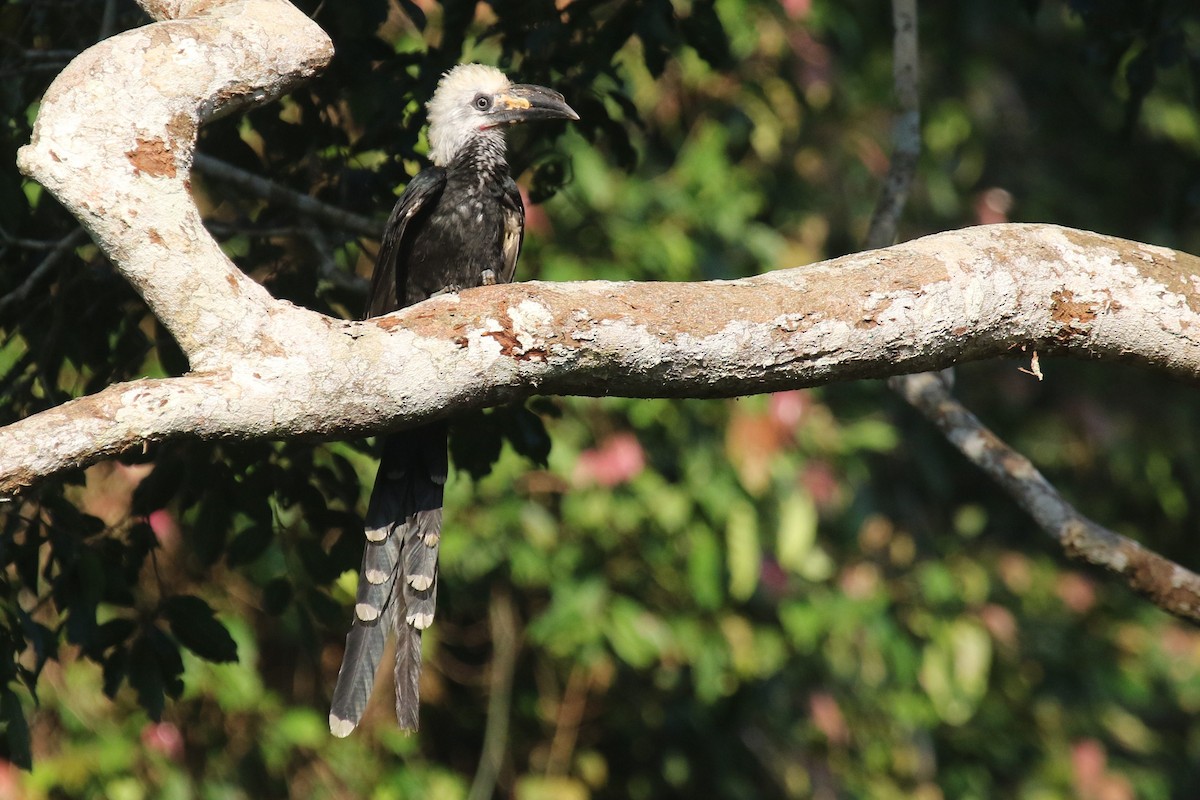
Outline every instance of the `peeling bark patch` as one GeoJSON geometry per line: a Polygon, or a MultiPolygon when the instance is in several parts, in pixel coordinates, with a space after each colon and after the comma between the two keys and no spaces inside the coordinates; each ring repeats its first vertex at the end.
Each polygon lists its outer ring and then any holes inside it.
{"type": "Polygon", "coordinates": [[[1106,531],[1089,531],[1089,525],[1074,520],[1066,526],[1061,541],[1065,551],[1070,557],[1102,566],[1125,577],[1130,587],[1162,608],[1181,616],[1195,620],[1200,609],[1195,599],[1200,588],[1197,584],[1196,576],[1156,553],[1144,549],[1134,542],[1110,539],[1106,531]]]}
{"type": "Polygon", "coordinates": [[[546,349],[535,347],[526,348],[521,342],[514,330],[510,319],[501,323],[501,330],[483,331],[482,336],[491,337],[499,343],[501,355],[520,361],[525,361],[537,359],[545,360],[547,356],[546,349]]]}
{"type": "Polygon", "coordinates": [[[395,328],[403,326],[401,320],[391,316],[381,317],[372,318],[368,320],[384,331],[390,331],[395,328]]]}
{"type": "Polygon", "coordinates": [[[511,329],[503,329],[498,331],[485,331],[481,335],[493,338],[500,344],[501,354],[507,357],[519,357],[520,353],[520,342],[511,329]]]}
{"type": "Polygon", "coordinates": [[[150,228],[147,233],[147,237],[151,243],[160,246],[165,246],[165,241],[164,239],[155,228],[150,228]]]}
{"type": "Polygon", "coordinates": [[[869,309],[865,309],[861,318],[855,322],[855,327],[859,329],[871,329],[877,327],[881,324],[878,317],[892,306],[893,302],[891,298],[885,296],[880,303],[869,309]]]}
{"type": "Polygon", "coordinates": [[[1080,327],[1075,323],[1088,324],[1095,320],[1097,314],[1093,304],[1075,300],[1073,292],[1066,289],[1052,293],[1051,315],[1053,320],[1061,326],[1057,337],[1062,340],[1075,336],[1085,336],[1088,332],[1086,328],[1080,327]]]}
{"type": "Polygon", "coordinates": [[[150,46],[156,48],[162,48],[171,46],[172,42],[171,27],[167,25],[157,25],[147,26],[150,42],[150,46]]]}
{"type": "Polygon", "coordinates": [[[1200,314],[1200,286],[1196,283],[1200,274],[1200,257],[1180,251],[1176,251],[1092,233],[1063,228],[1060,233],[1083,252],[1094,252],[1099,240],[1110,246],[1123,263],[1132,267],[1142,276],[1158,283],[1170,290],[1181,295],[1193,313],[1200,314]]]}
{"type": "Polygon", "coordinates": [[[174,147],[189,147],[195,138],[197,127],[194,119],[187,113],[179,112],[174,115],[166,127],[174,147]]]}
{"type": "Polygon", "coordinates": [[[227,281],[236,294],[241,294],[241,288],[237,277],[231,273],[226,273],[226,279],[227,281]]]}
{"type": "Polygon", "coordinates": [[[231,84],[220,89],[213,96],[213,107],[224,112],[232,108],[236,108],[253,101],[262,99],[263,93],[259,87],[251,83],[243,82],[231,84]]]}
{"type": "Polygon", "coordinates": [[[163,177],[172,178],[176,177],[177,171],[174,157],[169,145],[161,139],[153,138],[148,139],[139,137],[134,148],[125,153],[133,167],[135,174],[139,175],[144,173],[153,177],[163,177]]]}
{"type": "Polygon", "coordinates": [[[12,498],[18,496],[23,490],[32,486],[40,479],[44,477],[35,470],[22,466],[6,474],[0,482],[0,496],[12,498]]]}
{"type": "Polygon", "coordinates": [[[1196,596],[1193,581],[1181,580],[1180,571],[1176,565],[1152,553],[1143,550],[1137,553],[1129,553],[1130,548],[1124,548],[1130,565],[1128,570],[1130,585],[1137,591],[1150,598],[1156,605],[1177,612],[1190,611],[1194,615],[1196,611],[1195,602],[1196,596]]]}

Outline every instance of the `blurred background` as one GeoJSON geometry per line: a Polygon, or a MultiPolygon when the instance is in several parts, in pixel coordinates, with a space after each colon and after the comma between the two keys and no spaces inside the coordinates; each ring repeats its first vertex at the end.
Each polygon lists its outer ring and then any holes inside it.
{"type": "MultiPolygon", "coordinates": [[[[421,734],[398,734],[386,675],[362,728],[345,741],[327,734],[328,702],[349,621],[375,442],[171,442],[49,482],[0,511],[0,798],[695,798],[1198,798],[1200,793],[1200,632],[1060,554],[1057,546],[878,381],[720,401],[547,398],[463,418],[454,442],[437,623],[426,635],[421,734]]],[[[424,163],[424,102],[448,66],[476,59],[561,90],[583,120],[514,130],[510,158],[527,193],[528,226],[519,279],[683,280],[739,277],[857,251],[888,167],[893,109],[890,6],[861,0],[595,0],[484,3],[422,0],[298,1],[334,39],[337,55],[327,73],[280,101],[203,128],[192,187],[224,251],[275,295],[340,318],[359,317],[380,229],[398,193],[424,163]]],[[[1200,10],[1192,0],[963,0],[920,7],[923,154],[901,237],[1001,221],[1054,222],[1200,253],[1200,10]]],[[[48,82],[84,47],[147,20],[131,1],[9,0],[0,6],[0,417],[4,424],[121,380],[186,372],[181,352],[70,216],[14,168],[48,82]]],[[[1194,389],[1129,366],[1041,359],[1042,382],[1022,371],[1023,359],[960,366],[957,393],[984,421],[1028,456],[1086,515],[1198,570],[1200,409],[1194,389]]]]}

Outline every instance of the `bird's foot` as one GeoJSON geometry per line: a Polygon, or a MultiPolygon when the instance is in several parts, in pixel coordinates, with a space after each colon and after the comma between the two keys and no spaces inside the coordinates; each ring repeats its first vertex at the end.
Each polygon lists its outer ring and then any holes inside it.
{"type": "Polygon", "coordinates": [[[462,287],[456,284],[452,284],[444,287],[431,295],[430,298],[438,297],[449,294],[456,294],[462,292],[462,287]]]}
{"type": "Polygon", "coordinates": [[[484,269],[481,274],[481,285],[486,286],[496,285],[497,281],[496,276],[494,271],[490,269],[484,269]]]}

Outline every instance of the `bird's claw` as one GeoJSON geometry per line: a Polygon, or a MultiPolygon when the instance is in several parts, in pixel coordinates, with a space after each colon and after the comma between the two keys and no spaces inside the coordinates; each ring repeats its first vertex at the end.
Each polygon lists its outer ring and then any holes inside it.
{"type": "Polygon", "coordinates": [[[456,294],[462,291],[462,287],[456,284],[452,284],[444,287],[430,295],[430,298],[438,297],[449,294],[456,294]]]}
{"type": "Polygon", "coordinates": [[[484,269],[481,274],[481,286],[488,286],[495,285],[497,282],[496,276],[494,271],[490,269],[484,269]]]}

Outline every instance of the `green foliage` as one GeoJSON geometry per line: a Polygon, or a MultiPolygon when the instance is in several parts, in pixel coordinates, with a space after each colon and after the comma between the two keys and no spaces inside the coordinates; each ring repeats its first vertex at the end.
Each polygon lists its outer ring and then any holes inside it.
{"type": "MultiPolygon", "coordinates": [[[[17,780],[23,797],[465,797],[485,735],[493,599],[511,598],[521,633],[499,795],[538,797],[1187,797],[1200,793],[1200,635],[1102,578],[1070,567],[1011,504],[875,383],[723,402],[548,398],[464,417],[454,432],[437,624],[427,635],[422,733],[400,736],[383,689],[354,737],[332,740],[324,724],[361,553],[361,517],[374,468],[372,443],[168,442],[51,483],[0,511],[0,756],[34,771],[17,780]]],[[[737,277],[858,249],[885,169],[892,104],[889,19],[879,4],[748,0],[474,4],[370,1],[302,4],[336,40],[330,71],[281,101],[204,128],[200,150],[330,204],[381,219],[422,158],[423,103],[442,71],[463,58],[489,61],[562,90],[584,119],[516,134],[511,153],[534,202],[520,278],[684,280],[737,277]]],[[[1002,217],[1059,222],[1200,252],[1200,116],[1196,112],[1199,19],[1191,3],[964,3],[922,9],[924,149],[905,236],[1002,217]]],[[[93,246],[71,239],[66,257],[38,268],[77,224],[12,166],[60,55],[94,42],[102,4],[10,4],[0,16],[5,41],[0,174],[0,424],[121,380],[186,372],[184,356],[93,246]]],[[[1139,372],[1043,360],[1044,384],[1005,364],[961,367],[959,393],[1094,517],[1195,568],[1200,422],[1192,391],[1139,372]]],[[[374,244],[315,223],[197,173],[194,191],[227,253],[276,295],[338,317],[358,316],[374,244]]],[[[140,21],[119,5],[118,30],[140,21]]]]}

